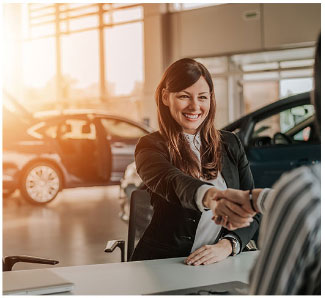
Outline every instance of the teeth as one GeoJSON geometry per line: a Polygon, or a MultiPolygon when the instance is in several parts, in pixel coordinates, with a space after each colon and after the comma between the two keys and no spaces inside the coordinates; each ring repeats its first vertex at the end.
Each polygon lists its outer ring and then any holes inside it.
{"type": "Polygon", "coordinates": [[[183,115],[187,118],[193,119],[197,119],[199,116],[199,114],[194,115],[190,114],[185,114],[183,115]]]}

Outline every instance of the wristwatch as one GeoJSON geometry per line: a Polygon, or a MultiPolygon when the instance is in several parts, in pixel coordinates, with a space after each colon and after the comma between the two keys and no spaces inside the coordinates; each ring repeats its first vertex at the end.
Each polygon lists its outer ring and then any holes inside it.
{"type": "Polygon", "coordinates": [[[237,238],[231,235],[226,235],[222,237],[219,240],[219,241],[225,239],[229,240],[231,243],[232,247],[232,251],[231,256],[235,256],[235,255],[239,254],[240,250],[240,243],[237,238]]]}

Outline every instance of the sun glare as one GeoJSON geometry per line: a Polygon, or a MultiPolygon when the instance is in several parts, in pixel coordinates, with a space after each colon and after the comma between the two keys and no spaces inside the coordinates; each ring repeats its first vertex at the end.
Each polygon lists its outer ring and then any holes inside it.
{"type": "MultiPolygon", "coordinates": [[[[9,42],[5,49],[6,62],[5,67],[5,77],[11,78],[11,85],[15,85],[13,76],[20,77],[23,93],[27,100],[40,101],[46,97],[49,101],[57,99],[56,94],[57,71],[61,68],[61,76],[63,92],[66,99],[77,97],[96,98],[100,97],[100,69],[103,67],[105,74],[107,97],[130,96],[141,88],[144,79],[143,68],[143,24],[141,20],[142,7],[138,6],[134,9],[118,11],[118,17],[122,11],[122,19],[115,17],[111,19],[117,23],[104,29],[104,62],[101,66],[98,21],[97,14],[91,16],[74,18],[68,21],[61,21],[60,49],[58,56],[55,32],[55,22],[38,26],[31,26],[28,11],[28,4],[17,4],[10,6],[11,14],[14,10],[19,17],[20,22],[16,22],[11,18],[6,19],[5,29],[7,38],[16,38],[15,42],[9,42]],[[17,64],[17,68],[13,68],[13,60],[17,64]],[[58,67],[59,58],[62,59],[58,67]],[[129,19],[132,23],[126,23],[129,19]]],[[[55,5],[53,6],[45,20],[54,20],[55,5]]],[[[70,4],[62,4],[60,10],[69,8],[70,4]]],[[[108,24],[108,12],[104,16],[104,23],[108,24]]],[[[97,5],[92,8],[96,14],[97,5]]],[[[39,8],[43,5],[38,5],[31,8],[39,8]]],[[[31,14],[37,16],[40,11],[31,14]]],[[[61,18],[69,14],[62,13],[61,18]]]]}

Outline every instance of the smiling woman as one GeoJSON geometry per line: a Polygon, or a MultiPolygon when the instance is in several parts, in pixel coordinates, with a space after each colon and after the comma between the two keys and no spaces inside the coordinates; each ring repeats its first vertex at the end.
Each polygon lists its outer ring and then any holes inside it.
{"type": "Polygon", "coordinates": [[[212,219],[216,213],[221,208],[217,200],[221,190],[231,187],[239,189],[249,189],[253,187],[253,179],[244,150],[237,136],[231,133],[217,130],[214,125],[214,120],[216,112],[216,105],[212,77],[204,65],[192,59],[185,58],[172,63],[165,72],[156,90],[155,94],[158,112],[159,131],[142,137],[137,145],[135,155],[137,171],[150,193],[154,212],[151,222],[139,242],[132,256],[132,260],[154,259],[176,257],[187,257],[186,263],[194,265],[204,265],[220,261],[231,255],[239,254],[255,234],[259,224],[259,215],[253,219],[249,218],[253,214],[248,214],[233,204],[228,204],[227,208],[238,214],[243,228],[232,232],[216,224],[212,219]]]}

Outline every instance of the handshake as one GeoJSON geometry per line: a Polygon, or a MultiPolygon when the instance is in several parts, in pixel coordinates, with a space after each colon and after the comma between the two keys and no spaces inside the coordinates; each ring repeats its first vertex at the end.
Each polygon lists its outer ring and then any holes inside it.
{"type": "Polygon", "coordinates": [[[249,226],[253,220],[253,216],[258,212],[257,199],[260,193],[264,189],[254,189],[252,192],[252,203],[250,200],[249,190],[245,191],[234,189],[227,189],[223,191],[217,189],[213,187],[208,190],[205,195],[203,199],[203,205],[213,211],[213,215],[212,219],[215,223],[223,226],[229,230],[233,230],[249,226]]]}

